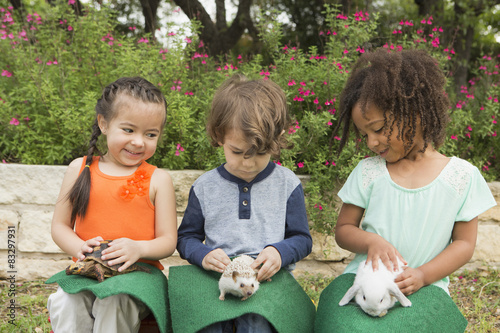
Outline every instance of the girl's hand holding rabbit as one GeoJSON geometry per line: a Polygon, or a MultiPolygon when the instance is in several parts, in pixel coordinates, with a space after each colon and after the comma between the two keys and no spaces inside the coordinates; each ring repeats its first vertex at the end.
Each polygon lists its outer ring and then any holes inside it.
{"type": "Polygon", "coordinates": [[[424,280],[424,275],[423,271],[417,268],[405,267],[402,273],[396,277],[395,281],[400,290],[406,295],[410,295],[416,292],[425,285],[424,280]]]}
{"type": "Polygon", "coordinates": [[[367,255],[367,263],[371,261],[374,271],[378,270],[379,263],[378,259],[381,259],[383,264],[386,266],[389,271],[393,272],[398,269],[398,258],[406,265],[407,263],[395,247],[389,242],[379,235],[372,233],[367,232],[366,239],[368,248],[367,255]]]}

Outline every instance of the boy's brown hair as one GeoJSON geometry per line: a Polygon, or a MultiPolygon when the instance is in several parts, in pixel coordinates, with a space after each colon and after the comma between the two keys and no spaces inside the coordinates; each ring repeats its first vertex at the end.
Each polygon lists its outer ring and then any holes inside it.
{"type": "Polygon", "coordinates": [[[288,148],[284,133],[290,125],[291,121],[288,111],[286,97],[283,91],[277,84],[267,80],[248,80],[242,74],[236,74],[221,85],[215,94],[207,122],[207,130],[212,146],[219,147],[224,141],[225,136],[228,131],[234,129],[240,130],[251,145],[250,149],[245,152],[245,156],[252,156],[257,153],[269,153],[273,156],[279,156],[281,148],[288,148]]]}

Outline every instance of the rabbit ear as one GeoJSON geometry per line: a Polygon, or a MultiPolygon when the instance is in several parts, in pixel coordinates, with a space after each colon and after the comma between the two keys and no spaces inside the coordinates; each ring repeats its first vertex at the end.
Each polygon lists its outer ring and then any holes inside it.
{"type": "Polygon", "coordinates": [[[358,284],[354,284],[346,293],[343,297],[339,303],[340,306],[343,306],[349,303],[349,302],[357,293],[360,288],[358,284]]]}
{"type": "Polygon", "coordinates": [[[389,290],[390,294],[394,296],[400,303],[403,307],[410,307],[412,304],[410,300],[403,294],[395,283],[394,283],[389,286],[389,290]]]}

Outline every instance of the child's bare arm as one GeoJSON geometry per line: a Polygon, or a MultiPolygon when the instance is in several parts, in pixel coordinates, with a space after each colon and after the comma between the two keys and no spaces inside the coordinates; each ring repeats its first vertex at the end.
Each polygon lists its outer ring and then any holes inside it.
{"type": "Polygon", "coordinates": [[[72,206],[68,198],[68,194],[78,177],[83,159],[79,158],[70,163],[65,174],[55,208],[51,225],[51,234],[54,241],[64,252],[78,259],[84,259],[84,252],[91,252],[91,246],[77,236],[73,229],[73,225],[71,222],[71,218],[72,206]]]}
{"type": "Polygon", "coordinates": [[[367,253],[367,262],[371,260],[374,270],[378,270],[378,259],[380,258],[388,269],[393,270],[397,267],[397,257],[406,264],[406,262],[393,245],[377,234],[365,231],[359,228],[364,211],[363,208],[350,204],[343,204],[336,224],[335,237],[338,244],[341,247],[355,253],[367,253]]]}
{"type": "Polygon", "coordinates": [[[448,246],[438,255],[433,259],[425,264],[417,268],[408,268],[401,274],[395,280],[402,292],[407,295],[411,294],[417,291],[422,287],[433,283],[449,275],[468,262],[472,257],[476,243],[478,219],[477,217],[468,222],[456,222],[452,234],[452,243],[448,246]]]}

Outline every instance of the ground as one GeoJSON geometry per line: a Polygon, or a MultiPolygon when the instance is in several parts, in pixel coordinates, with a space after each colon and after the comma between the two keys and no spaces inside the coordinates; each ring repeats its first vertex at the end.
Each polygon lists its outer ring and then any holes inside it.
{"type": "MultiPolygon", "coordinates": [[[[469,322],[466,332],[474,332],[483,333],[500,331],[500,273],[497,266],[485,265],[477,266],[470,270],[464,270],[451,276],[450,292],[453,299],[469,322]]],[[[12,333],[23,332],[49,333],[51,329],[46,304],[48,296],[57,289],[57,285],[47,285],[42,281],[31,281],[17,282],[15,288],[11,288],[10,283],[5,280],[0,280],[0,303],[4,305],[0,310],[1,317],[0,332],[12,333]],[[13,312],[8,307],[14,291],[17,303],[22,305],[13,312]],[[8,322],[12,319],[15,325],[8,322]]],[[[334,279],[320,275],[304,274],[297,279],[316,305],[322,290],[334,279]]]]}

